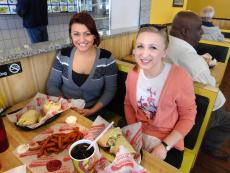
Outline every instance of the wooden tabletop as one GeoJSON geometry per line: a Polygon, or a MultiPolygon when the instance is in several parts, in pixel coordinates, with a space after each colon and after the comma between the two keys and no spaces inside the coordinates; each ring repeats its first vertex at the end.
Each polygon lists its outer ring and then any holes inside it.
{"type": "MultiPolygon", "coordinates": [[[[12,152],[18,145],[26,143],[41,132],[54,125],[54,124],[64,122],[65,118],[70,115],[76,115],[78,119],[78,123],[88,128],[89,128],[93,122],[88,119],[80,115],[76,112],[72,110],[68,110],[64,112],[63,112],[60,117],[53,122],[45,126],[32,131],[24,131],[18,128],[5,117],[3,118],[8,138],[10,145],[8,149],[4,152],[0,154],[0,165],[1,163],[2,167],[0,170],[0,172],[3,172],[18,166],[22,165],[22,162],[16,158],[12,152]]],[[[180,171],[165,162],[153,157],[153,156],[146,152],[144,152],[143,160],[142,160],[141,164],[148,170],[152,173],[180,173],[180,171]]],[[[27,168],[27,172],[31,172],[28,170],[27,168]]]]}
{"type": "Polygon", "coordinates": [[[225,40],[224,41],[229,43],[230,42],[230,38],[225,38],[225,40]]]}

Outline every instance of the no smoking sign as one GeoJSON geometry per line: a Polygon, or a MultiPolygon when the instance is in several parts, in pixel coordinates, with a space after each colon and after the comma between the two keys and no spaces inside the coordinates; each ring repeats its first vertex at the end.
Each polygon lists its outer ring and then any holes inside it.
{"type": "Polygon", "coordinates": [[[22,71],[21,63],[19,62],[16,62],[8,64],[0,65],[0,78],[8,76],[19,73],[23,72],[22,71]]]}

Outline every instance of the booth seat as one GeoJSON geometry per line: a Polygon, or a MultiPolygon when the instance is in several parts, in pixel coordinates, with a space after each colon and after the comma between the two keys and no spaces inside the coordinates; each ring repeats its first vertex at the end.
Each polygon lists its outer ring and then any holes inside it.
{"type": "Polygon", "coordinates": [[[207,53],[211,54],[213,58],[214,58],[218,61],[216,66],[217,66],[216,68],[210,69],[217,81],[217,85],[215,86],[219,87],[221,83],[225,73],[228,63],[230,55],[230,42],[221,42],[205,40],[201,40],[199,43],[199,45],[195,48],[197,51],[197,53],[201,55],[207,53]],[[221,72],[216,76],[215,75],[216,72],[213,71],[217,70],[221,72]]]}
{"type": "MultiPolygon", "coordinates": [[[[199,45],[195,47],[197,53],[201,55],[207,53],[211,54],[213,57],[214,58],[219,62],[225,63],[227,65],[229,58],[230,54],[230,30],[221,30],[226,36],[226,38],[229,38],[229,41],[223,42],[214,41],[208,40],[200,40],[199,45]]],[[[135,59],[131,59],[129,58],[133,56],[131,54],[123,58],[120,59],[125,60],[132,61],[135,59]]],[[[136,35],[134,35],[134,37],[132,41],[132,49],[136,48],[135,47],[136,42],[135,39],[136,35]]],[[[168,27],[167,30],[170,30],[170,25],[166,26],[168,27]]]]}
{"type": "MultiPolygon", "coordinates": [[[[204,135],[214,104],[218,90],[217,88],[201,85],[203,84],[194,83],[195,92],[196,96],[197,112],[195,123],[195,124],[192,129],[189,133],[185,138],[185,148],[184,157],[181,168],[179,169],[184,173],[189,173],[192,168],[193,167],[195,162],[202,142],[204,135]]],[[[124,122],[125,122],[124,106],[125,88],[125,81],[127,76],[127,72],[135,65],[130,63],[118,60],[117,59],[118,69],[119,69],[118,76],[118,91],[115,97],[108,107],[109,109],[122,117],[124,122]]],[[[125,123],[122,125],[126,125],[125,123]]]]}
{"type": "MultiPolygon", "coordinates": [[[[197,110],[196,123],[189,134],[185,137],[185,148],[184,157],[181,168],[180,167],[181,172],[185,173],[189,173],[192,168],[193,167],[197,157],[204,135],[207,126],[212,110],[216,97],[218,90],[217,88],[214,88],[195,83],[194,85],[196,97],[197,110]]],[[[133,64],[118,60],[116,60],[119,69],[118,76],[118,87],[116,95],[112,102],[108,105],[108,109],[113,113],[120,118],[120,122],[117,126],[125,126],[126,124],[124,111],[124,107],[125,87],[125,81],[127,76],[127,72],[132,68],[133,68],[134,64],[133,64]]],[[[27,103],[30,100],[26,100],[27,103]]]]}
{"type": "Polygon", "coordinates": [[[230,30],[222,29],[221,30],[222,35],[223,34],[225,38],[230,38],[230,30]]]}
{"type": "Polygon", "coordinates": [[[213,58],[214,58],[219,62],[221,62],[227,65],[229,59],[230,53],[230,43],[225,42],[221,42],[206,40],[200,40],[199,45],[195,47],[197,53],[201,55],[207,53],[211,54],[213,58]]]}
{"type": "Polygon", "coordinates": [[[185,146],[184,157],[181,168],[179,169],[184,173],[189,173],[193,167],[194,165],[200,149],[203,138],[211,115],[216,98],[218,91],[218,89],[213,87],[207,86],[201,85],[203,84],[194,83],[194,87],[196,96],[197,112],[196,118],[195,120],[195,124],[192,129],[185,138],[185,146]]]}

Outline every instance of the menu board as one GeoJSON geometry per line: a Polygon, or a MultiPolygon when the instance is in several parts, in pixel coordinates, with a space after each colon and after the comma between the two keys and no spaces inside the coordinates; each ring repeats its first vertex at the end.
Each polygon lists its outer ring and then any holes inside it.
{"type": "Polygon", "coordinates": [[[0,0],[0,14],[16,14],[16,1],[18,0],[0,0]]]}
{"type": "MultiPolygon", "coordinates": [[[[48,12],[50,13],[69,12],[78,12],[84,10],[88,11],[92,11],[92,0],[47,0],[48,6],[48,12]]],[[[16,6],[17,0],[0,0],[0,14],[16,14],[16,6]]]]}
{"type": "Polygon", "coordinates": [[[88,11],[92,11],[92,0],[47,0],[48,4],[48,11],[49,13],[66,12],[78,12],[84,10],[88,11]]]}

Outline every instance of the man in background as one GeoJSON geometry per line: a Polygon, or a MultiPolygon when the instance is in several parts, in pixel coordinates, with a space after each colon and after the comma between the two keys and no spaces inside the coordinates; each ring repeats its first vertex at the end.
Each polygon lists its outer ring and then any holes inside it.
{"type": "MultiPolygon", "coordinates": [[[[173,21],[171,30],[170,30],[168,54],[169,59],[174,63],[185,68],[189,73],[192,76],[193,80],[201,83],[210,85],[216,87],[216,82],[215,78],[211,74],[208,64],[202,56],[198,55],[194,47],[198,45],[200,39],[203,32],[201,28],[202,22],[200,17],[196,14],[190,11],[180,11],[175,17],[173,21]]],[[[220,90],[217,96],[212,114],[210,118],[203,143],[203,148],[209,153],[213,156],[219,159],[228,160],[229,155],[224,151],[220,150],[220,146],[224,143],[225,139],[230,139],[230,113],[223,110],[222,107],[226,100],[224,96],[220,90]]]]}
{"type": "Polygon", "coordinates": [[[16,6],[16,10],[18,15],[23,18],[23,25],[26,29],[30,39],[32,43],[36,43],[46,41],[48,41],[48,34],[47,30],[48,20],[47,1],[48,0],[18,0],[16,6]]]}

